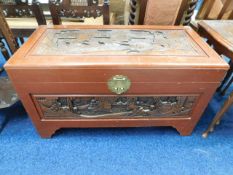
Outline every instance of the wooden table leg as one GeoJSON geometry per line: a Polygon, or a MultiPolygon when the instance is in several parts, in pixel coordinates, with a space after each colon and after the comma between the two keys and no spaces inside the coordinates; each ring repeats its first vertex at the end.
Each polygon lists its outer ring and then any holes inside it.
{"type": "Polygon", "coordinates": [[[213,132],[215,125],[220,123],[220,121],[224,114],[227,110],[233,103],[233,90],[228,98],[224,103],[223,107],[221,109],[216,115],[206,131],[202,133],[203,138],[207,138],[209,133],[209,132],[213,132]]]}

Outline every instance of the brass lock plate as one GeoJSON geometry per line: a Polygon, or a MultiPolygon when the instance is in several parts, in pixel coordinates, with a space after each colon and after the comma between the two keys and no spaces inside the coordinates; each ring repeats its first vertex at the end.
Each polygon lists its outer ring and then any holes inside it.
{"type": "Polygon", "coordinates": [[[107,84],[108,84],[108,87],[110,91],[119,95],[124,93],[130,88],[131,84],[131,82],[127,76],[121,75],[116,75],[114,76],[110,79],[109,80],[107,84]]]}

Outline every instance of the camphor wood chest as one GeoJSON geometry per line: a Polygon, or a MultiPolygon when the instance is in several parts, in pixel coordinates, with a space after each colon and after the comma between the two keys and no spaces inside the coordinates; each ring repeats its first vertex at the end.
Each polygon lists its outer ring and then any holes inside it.
{"type": "Polygon", "coordinates": [[[49,27],[43,26],[37,29],[29,39],[6,64],[5,67],[28,113],[42,138],[50,137],[58,128],[79,127],[131,127],[154,126],[171,126],[177,129],[181,135],[190,135],[195,126],[220,82],[224,76],[228,66],[191,28],[177,27],[131,26],[61,26],[49,27]]]}

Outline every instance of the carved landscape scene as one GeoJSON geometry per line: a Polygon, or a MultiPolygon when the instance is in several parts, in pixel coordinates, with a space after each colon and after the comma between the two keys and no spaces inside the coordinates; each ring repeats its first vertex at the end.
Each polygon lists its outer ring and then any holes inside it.
{"type": "Polygon", "coordinates": [[[91,29],[81,30],[62,30],[48,30],[45,36],[41,42],[34,51],[33,54],[40,55],[108,55],[148,55],[181,56],[189,55],[190,56],[205,56],[204,52],[198,47],[196,43],[191,40],[185,30],[134,30],[124,29],[118,30],[114,29],[108,30],[104,29],[104,30],[91,29]]]}
{"type": "Polygon", "coordinates": [[[190,114],[192,110],[194,104],[197,98],[196,96],[156,96],[152,97],[36,97],[34,98],[45,118],[96,118],[119,117],[126,118],[141,117],[161,117],[182,116],[186,116],[190,114]]]}

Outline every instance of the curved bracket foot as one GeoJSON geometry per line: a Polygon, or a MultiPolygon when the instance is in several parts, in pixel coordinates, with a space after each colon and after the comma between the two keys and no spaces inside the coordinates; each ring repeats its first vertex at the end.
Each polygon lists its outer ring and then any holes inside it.
{"type": "Polygon", "coordinates": [[[43,138],[51,138],[53,134],[57,131],[57,128],[54,128],[50,127],[52,128],[47,128],[39,129],[38,131],[39,135],[43,138]]]}

